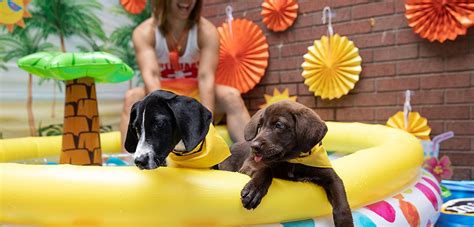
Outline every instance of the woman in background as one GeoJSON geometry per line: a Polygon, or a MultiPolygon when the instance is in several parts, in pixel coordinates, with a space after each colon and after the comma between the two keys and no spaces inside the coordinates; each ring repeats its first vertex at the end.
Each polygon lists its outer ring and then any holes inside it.
{"type": "Polygon", "coordinates": [[[216,27],[208,20],[200,16],[203,0],[156,0],[152,2],[153,12],[152,17],[146,20],[135,29],[132,38],[139,67],[145,86],[132,89],[127,91],[121,118],[120,128],[122,136],[122,145],[125,138],[132,105],[149,93],[157,89],[163,89],[198,99],[207,108],[213,113],[225,113],[227,117],[227,127],[233,142],[244,141],[243,130],[250,117],[238,90],[227,86],[215,84],[215,72],[218,64],[219,50],[219,39],[216,27]]]}

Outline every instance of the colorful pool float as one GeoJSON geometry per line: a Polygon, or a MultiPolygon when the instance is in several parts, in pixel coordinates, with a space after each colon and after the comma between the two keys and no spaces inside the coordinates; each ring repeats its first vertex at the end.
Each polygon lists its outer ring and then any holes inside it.
{"type": "MultiPolygon", "coordinates": [[[[442,199],[440,187],[435,177],[425,170],[422,175],[413,185],[398,193],[385,199],[352,211],[355,227],[371,227],[382,226],[386,227],[413,226],[433,226],[437,221],[439,217],[442,204],[442,199]]],[[[328,216],[292,222],[287,222],[279,224],[265,225],[265,227],[295,227],[293,226],[304,227],[333,226],[332,216],[328,216]]]]}
{"type": "MultiPolygon", "coordinates": [[[[181,226],[212,225],[240,225],[285,222],[323,216],[330,214],[331,208],[321,187],[305,183],[297,183],[276,179],[258,209],[248,211],[241,206],[240,191],[250,178],[246,175],[221,171],[172,168],[161,168],[151,171],[141,171],[134,167],[106,167],[58,165],[54,166],[4,163],[0,165],[0,187],[2,191],[0,199],[0,223],[50,225],[55,224],[140,225],[181,226]]],[[[423,160],[423,152],[418,139],[403,131],[382,126],[357,123],[343,123],[327,122],[329,130],[323,142],[327,149],[351,154],[333,161],[333,166],[344,182],[351,207],[355,208],[362,207],[395,195],[417,182],[421,176],[421,164],[423,160]]],[[[9,152],[0,145],[0,156],[5,163],[9,152]]],[[[395,197],[401,202],[405,198],[395,197]]],[[[426,185],[418,187],[426,190],[426,185]]],[[[433,192],[428,194],[433,198],[433,192]]]]}

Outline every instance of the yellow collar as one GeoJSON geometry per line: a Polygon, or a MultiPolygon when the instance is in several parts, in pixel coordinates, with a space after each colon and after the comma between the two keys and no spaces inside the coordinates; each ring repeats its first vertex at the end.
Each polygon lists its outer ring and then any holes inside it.
{"type": "Polygon", "coordinates": [[[325,149],[322,145],[322,143],[319,143],[309,151],[300,153],[300,157],[292,159],[286,162],[301,164],[314,167],[323,168],[332,168],[332,166],[325,149]]]}
{"type": "Polygon", "coordinates": [[[211,123],[210,125],[208,133],[205,138],[196,148],[191,151],[180,151],[174,150],[169,154],[168,159],[168,166],[175,166],[193,168],[209,168],[214,166],[225,160],[230,155],[230,151],[225,141],[217,132],[217,131],[211,123]]]}
{"type": "Polygon", "coordinates": [[[196,153],[201,152],[203,147],[206,140],[204,140],[200,142],[194,149],[190,151],[182,150],[177,150],[175,149],[171,152],[177,156],[183,156],[190,155],[196,153]]]}

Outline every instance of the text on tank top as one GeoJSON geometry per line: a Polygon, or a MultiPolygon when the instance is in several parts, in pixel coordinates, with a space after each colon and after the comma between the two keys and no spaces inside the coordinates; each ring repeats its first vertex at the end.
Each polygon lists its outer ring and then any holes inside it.
{"type": "Polygon", "coordinates": [[[188,79],[197,81],[200,52],[197,39],[197,25],[194,25],[188,32],[187,42],[185,51],[182,56],[179,57],[179,62],[181,71],[175,71],[171,66],[169,58],[169,51],[168,44],[166,38],[160,31],[157,27],[156,31],[156,43],[155,48],[157,55],[161,72],[161,79],[163,82],[168,81],[170,82],[177,79],[180,81],[183,79],[188,79]]]}

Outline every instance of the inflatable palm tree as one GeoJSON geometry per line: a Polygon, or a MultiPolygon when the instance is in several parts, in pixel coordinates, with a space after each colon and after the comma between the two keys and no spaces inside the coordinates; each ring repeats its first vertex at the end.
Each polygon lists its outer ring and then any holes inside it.
{"type": "Polygon", "coordinates": [[[129,80],[133,75],[133,70],[120,59],[110,54],[103,52],[77,53],[45,52],[39,52],[22,58],[18,60],[18,65],[23,69],[33,74],[41,77],[52,78],[59,80],[66,80],[64,121],[62,145],[62,152],[60,156],[60,164],[88,165],[102,165],[100,141],[100,128],[95,83],[116,83],[129,80]]]}
{"type": "MultiPolygon", "coordinates": [[[[104,40],[105,36],[100,18],[96,15],[102,8],[102,4],[95,0],[80,1],[72,0],[36,0],[32,2],[30,11],[34,19],[28,20],[28,26],[37,29],[41,32],[44,39],[46,39],[51,36],[55,36],[60,40],[59,44],[62,52],[66,52],[66,40],[71,37],[78,37],[99,40],[104,40]]],[[[53,96],[51,117],[55,118],[56,88],[56,81],[53,84],[53,96]]]]}

